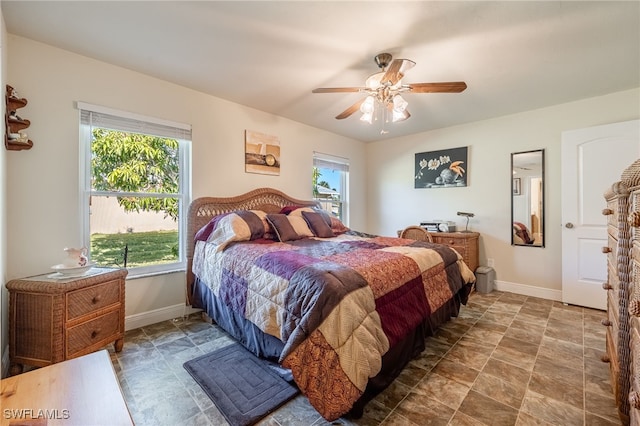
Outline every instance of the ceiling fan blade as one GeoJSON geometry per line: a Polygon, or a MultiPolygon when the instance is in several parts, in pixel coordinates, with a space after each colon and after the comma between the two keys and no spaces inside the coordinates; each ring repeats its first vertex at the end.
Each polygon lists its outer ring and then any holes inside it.
{"type": "Polygon", "coordinates": [[[405,59],[395,59],[390,64],[381,80],[381,84],[387,84],[394,85],[400,81],[403,77],[406,71],[410,69],[415,66],[415,62],[405,59]]]}
{"type": "Polygon", "coordinates": [[[343,87],[341,88],[317,88],[312,90],[312,93],[334,93],[355,92],[360,92],[360,91],[365,89],[366,88],[358,87],[343,87]]]}
{"type": "Polygon", "coordinates": [[[352,105],[344,111],[334,118],[341,120],[339,119],[344,119],[348,117],[354,113],[359,110],[362,104],[365,100],[367,98],[364,98],[352,105]]]}
{"type": "Polygon", "coordinates": [[[464,91],[467,87],[466,82],[443,82],[439,83],[413,83],[408,85],[411,93],[458,93],[464,91]]]}

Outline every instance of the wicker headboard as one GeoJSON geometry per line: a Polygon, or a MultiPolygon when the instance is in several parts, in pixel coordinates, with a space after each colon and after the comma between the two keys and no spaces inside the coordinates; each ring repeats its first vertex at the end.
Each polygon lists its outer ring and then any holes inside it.
{"type": "Polygon", "coordinates": [[[320,204],[316,201],[306,201],[293,198],[276,189],[268,188],[259,188],[241,195],[233,197],[205,197],[194,199],[189,208],[186,244],[187,268],[187,290],[188,302],[191,303],[192,286],[195,278],[192,271],[192,267],[195,244],[194,238],[196,233],[216,215],[239,210],[260,210],[270,213],[278,213],[284,206],[307,206],[320,208],[320,204]]]}

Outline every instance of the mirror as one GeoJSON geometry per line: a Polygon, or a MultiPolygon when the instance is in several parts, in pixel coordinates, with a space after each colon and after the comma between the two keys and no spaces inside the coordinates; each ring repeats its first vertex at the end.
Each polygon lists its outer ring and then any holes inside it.
{"type": "Polygon", "coordinates": [[[512,245],[536,247],[544,247],[544,150],[536,150],[511,154],[512,182],[511,188],[512,226],[512,245]]]}

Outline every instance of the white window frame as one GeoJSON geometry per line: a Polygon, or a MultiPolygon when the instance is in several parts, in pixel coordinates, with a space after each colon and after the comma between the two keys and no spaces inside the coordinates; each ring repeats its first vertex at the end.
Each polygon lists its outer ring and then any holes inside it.
{"type": "MultiPolygon", "coordinates": [[[[191,126],[189,125],[113,109],[83,102],[77,102],[77,107],[79,111],[80,135],[79,139],[80,147],[80,198],[80,207],[82,227],[81,235],[84,246],[90,247],[90,199],[91,195],[100,196],[149,196],[145,193],[112,192],[106,191],[93,191],[91,187],[91,146],[92,138],[91,125],[83,122],[82,113],[95,113],[107,118],[114,124],[115,130],[134,132],[144,134],[149,134],[178,140],[179,166],[180,175],[179,192],[175,194],[160,195],[160,197],[178,198],[179,203],[178,224],[179,246],[177,262],[129,268],[128,278],[137,278],[186,270],[186,242],[188,209],[191,199],[191,126]],[[122,126],[118,126],[120,119],[122,126]]],[[[99,126],[95,127],[111,127],[113,126],[99,126]]]]}
{"type": "MultiPolygon", "coordinates": [[[[313,167],[320,168],[331,169],[343,172],[341,175],[341,190],[340,192],[343,217],[340,220],[347,226],[349,226],[349,159],[347,158],[327,154],[313,151],[313,167]]],[[[313,198],[322,201],[323,200],[315,197],[313,198]]]]}

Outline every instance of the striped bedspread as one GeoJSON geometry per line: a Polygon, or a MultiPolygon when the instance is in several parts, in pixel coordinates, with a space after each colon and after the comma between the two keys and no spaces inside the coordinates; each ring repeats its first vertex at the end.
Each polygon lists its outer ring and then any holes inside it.
{"type": "Polygon", "coordinates": [[[263,331],[280,339],[285,344],[280,363],[291,370],[297,385],[323,417],[330,421],[346,414],[364,391],[369,379],[379,372],[383,354],[426,318],[453,297],[466,284],[476,279],[458,253],[446,246],[404,239],[383,237],[366,237],[351,232],[332,238],[307,238],[284,243],[268,240],[234,243],[220,251],[214,244],[197,241],[193,270],[196,275],[211,288],[212,292],[232,309],[240,313],[263,331]]]}

